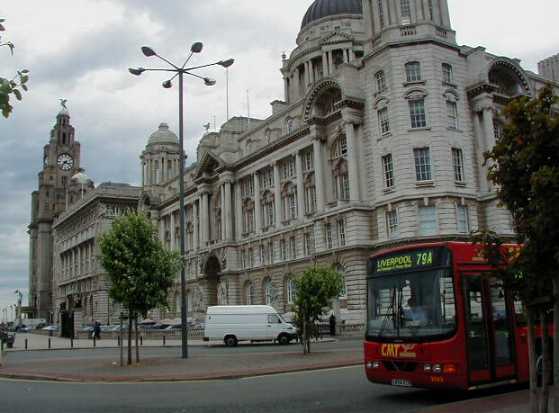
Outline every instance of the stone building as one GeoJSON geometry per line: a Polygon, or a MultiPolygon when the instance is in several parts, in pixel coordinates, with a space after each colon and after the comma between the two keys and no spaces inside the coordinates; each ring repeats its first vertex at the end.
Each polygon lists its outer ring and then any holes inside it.
{"type": "MultiPolygon", "coordinates": [[[[345,291],[333,304],[333,310],[346,326],[360,327],[364,323],[366,303],[366,261],[372,252],[388,246],[416,241],[468,239],[470,231],[489,228],[502,235],[513,235],[510,213],[498,205],[495,190],[487,180],[482,153],[493,146],[502,132],[501,108],[515,95],[534,95],[547,79],[523,69],[517,59],[490,54],[482,47],[458,46],[450,20],[447,0],[315,0],[304,15],[295,50],[282,58],[283,99],[272,102],[272,115],[265,119],[231,118],[217,131],[202,136],[195,161],[186,171],[186,265],[188,281],[188,310],[191,317],[202,318],[207,306],[218,304],[271,304],[282,312],[288,312],[295,293],[292,280],[314,264],[335,266],[344,276],[345,291]]],[[[177,136],[163,123],[149,139],[141,158],[142,186],[138,208],[146,212],[159,228],[160,236],[167,248],[179,248],[178,159],[177,136]]],[[[169,300],[171,311],[180,314],[179,276],[169,300]]]]}

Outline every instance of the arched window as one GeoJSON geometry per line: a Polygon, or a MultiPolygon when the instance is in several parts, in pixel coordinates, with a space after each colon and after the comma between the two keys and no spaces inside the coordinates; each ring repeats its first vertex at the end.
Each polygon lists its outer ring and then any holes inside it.
{"type": "Polygon", "coordinates": [[[293,304],[295,303],[296,295],[296,287],[295,280],[291,277],[293,276],[289,276],[286,281],[286,300],[287,304],[293,304]]]}
{"type": "Polygon", "coordinates": [[[333,186],[335,199],[339,201],[345,201],[349,200],[349,182],[347,160],[347,144],[346,137],[342,134],[334,143],[331,148],[331,166],[333,178],[333,186]]]}
{"type": "Polygon", "coordinates": [[[331,113],[337,110],[336,104],[342,100],[342,95],[340,89],[336,87],[332,87],[324,91],[317,99],[315,105],[315,114],[319,117],[325,117],[331,113]]]}
{"type": "Polygon", "coordinates": [[[263,282],[263,287],[264,303],[267,305],[271,305],[275,301],[273,284],[270,278],[266,278],[263,282]]]}
{"type": "Polygon", "coordinates": [[[497,93],[507,96],[513,97],[523,93],[523,88],[521,80],[517,74],[510,68],[504,65],[496,65],[489,71],[489,82],[497,87],[497,93]]]}
{"type": "Polygon", "coordinates": [[[254,293],[255,293],[253,284],[251,281],[247,281],[244,285],[244,301],[246,305],[254,305],[255,303],[254,293]]]}

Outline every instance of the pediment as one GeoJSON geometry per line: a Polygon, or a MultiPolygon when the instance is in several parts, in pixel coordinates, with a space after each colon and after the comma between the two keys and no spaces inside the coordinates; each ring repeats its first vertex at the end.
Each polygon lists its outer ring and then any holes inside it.
{"type": "Polygon", "coordinates": [[[322,45],[339,43],[348,42],[352,42],[353,44],[354,39],[351,35],[341,32],[335,32],[322,39],[322,40],[320,44],[322,45]]]}
{"type": "Polygon", "coordinates": [[[216,174],[219,169],[225,166],[223,161],[219,157],[212,153],[213,152],[208,151],[203,155],[202,159],[199,164],[197,173],[195,178],[199,178],[205,174],[212,176],[212,175],[216,174]]]}

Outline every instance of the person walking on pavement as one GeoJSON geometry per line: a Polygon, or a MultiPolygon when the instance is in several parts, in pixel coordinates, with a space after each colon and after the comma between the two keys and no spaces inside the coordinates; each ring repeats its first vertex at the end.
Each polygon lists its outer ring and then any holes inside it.
{"type": "Polygon", "coordinates": [[[100,335],[101,330],[99,321],[96,321],[94,324],[94,336],[98,341],[101,338],[100,335]]]}
{"type": "Polygon", "coordinates": [[[330,334],[331,336],[335,336],[336,334],[336,318],[334,314],[332,313],[329,319],[330,334]]]}

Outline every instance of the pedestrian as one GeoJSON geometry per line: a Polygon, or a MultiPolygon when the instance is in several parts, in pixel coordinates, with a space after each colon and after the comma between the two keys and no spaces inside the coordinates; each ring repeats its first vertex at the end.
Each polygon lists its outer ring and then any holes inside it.
{"type": "Polygon", "coordinates": [[[334,314],[332,313],[329,319],[330,334],[331,336],[335,336],[336,334],[336,318],[334,314]]]}
{"type": "Polygon", "coordinates": [[[98,321],[96,321],[94,325],[94,336],[98,341],[101,337],[100,336],[101,329],[100,326],[100,322],[98,321]]]}

